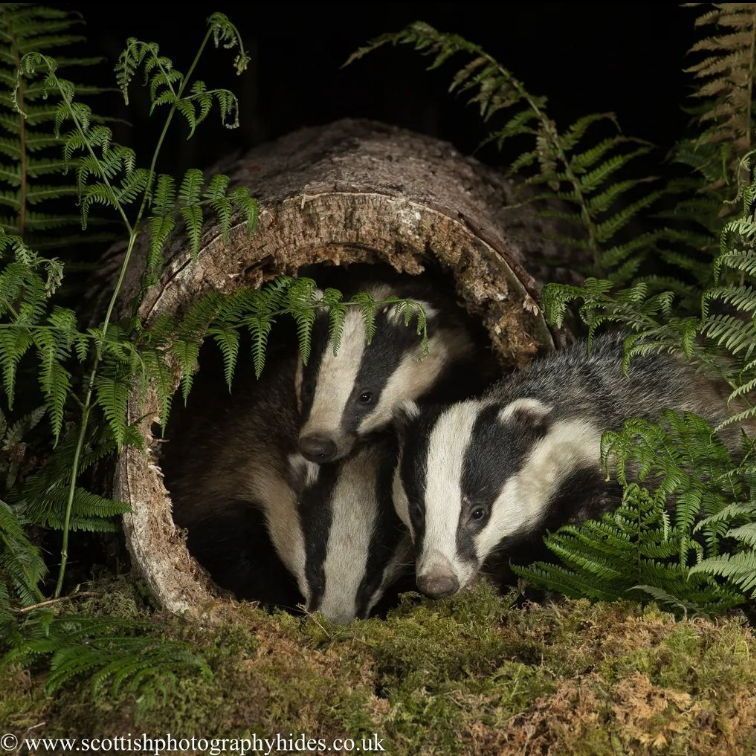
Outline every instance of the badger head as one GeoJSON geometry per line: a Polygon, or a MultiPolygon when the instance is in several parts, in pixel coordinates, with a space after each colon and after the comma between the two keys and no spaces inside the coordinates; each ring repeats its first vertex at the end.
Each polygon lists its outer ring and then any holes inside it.
{"type": "Polygon", "coordinates": [[[541,526],[561,487],[574,471],[589,468],[593,474],[599,463],[600,431],[580,419],[557,420],[551,408],[535,398],[522,398],[506,403],[484,400],[471,400],[444,407],[418,409],[416,405],[405,405],[400,411],[397,423],[401,439],[400,458],[394,474],[393,497],[398,516],[409,528],[415,547],[417,586],[426,596],[437,597],[453,594],[470,583],[488,557],[501,544],[535,532],[541,526]]]}
{"type": "MultiPolygon", "coordinates": [[[[296,523],[291,524],[298,533],[296,555],[283,560],[295,575],[308,612],[318,611],[333,622],[346,623],[356,618],[366,618],[387,589],[411,565],[411,544],[408,534],[394,511],[391,499],[391,484],[396,455],[394,443],[388,448],[382,444],[364,447],[348,459],[338,464],[316,465],[295,454],[289,461],[303,484],[298,500],[296,523]]],[[[293,542],[290,538],[280,542],[288,547],[293,542]]]]}
{"type": "MultiPolygon", "coordinates": [[[[347,456],[359,438],[388,426],[399,403],[420,398],[434,386],[447,368],[472,352],[473,345],[466,330],[460,324],[443,324],[441,313],[428,302],[418,300],[425,310],[429,342],[427,354],[423,355],[423,346],[414,328],[406,326],[397,306],[388,305],[377,313],[375,334],[368,344],[363,316],[356,308],[350,308],[346,315],[339,348],[335,351],[333,340],[329,339],[327,314],[321,314],[316,320],[313,331],[311,355],[307,365],[299,364],[296,385],[301,414],[299,450],[308,460],[318,463],[330,462],[347,456]]],[[[377,301],[402,292],[381,285],[369,291],[377,301]]]]}

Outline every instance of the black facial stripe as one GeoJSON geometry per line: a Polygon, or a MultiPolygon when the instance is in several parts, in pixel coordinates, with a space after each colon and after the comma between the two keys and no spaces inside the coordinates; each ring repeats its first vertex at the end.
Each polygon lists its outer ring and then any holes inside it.
{"type": "Polygon", "coordinates": [[[347,403],[342,421],[342,428],[348,433],[355,433],[361,421],[377,405],[390,378],[402,362],[403,356],[419,345],[419,338],[412,327],[389,323],[386,311],[380,311],[376,317],[376,331],[370,344],[366,344],[353,388],[347,403]],[[356,401],[363,391],[372,392],[372,402],[368,405],[361,405],[356,401]]]}
{"type": "Polygon", "coordinates": [[[478,522],[475,523],[476,527],[472,529],[467,525],[468,519],[468,513],[463,505],[460,514],[456,534],[456,543],[457,555],[463,560],[477,565],[478,560],[474,540],[474,536],[484,527],[490,516],[490,507],[488,512],[480,522],[480,527],[477,527],[478,522]]]}
{"type": "Polygon", "coordinates": [[[477,561],[474,538],[486,525],[490,519],[494,503],[508,479],[520,469],[535,443],[546,434],[546,426],[534,418],[532,422],[527,413],[516,414],[502,423],[498,416],[502,408],[500,405],[489,405],[480,412],[474,424],[462,466],[461,487],[463,499],[456,535],[457,549],[460,556],[469,561],[477,561]],[[479,506],[484,508],[484,515],[478,520],[470,519],[470,513],[479,506]]]}
{"type": "Polygon", "coordinates": [[[301,399],[302,404],[301,421],[302,427],[308,421],[314,398],[314,391],[309,394],[304,390],[306,386],[315,387],[319,370],[326,350],[328,346],[328,318],[326,314],[320,312],[316,318],[313,327],[311,345],[311,350],[307,364],[303,366],[302,376],[301,399]]]}
{"type": "Polygon", "coordinates": [[[597,466],[580,468],[573,471],[564,479],[555,493],[549,500],[538,521],[505,537],[498,545],[496,559],[500,560],[504,558],[517,564],[522,564],[541,559],[546,561],[553,560],[553,556],[544,545],[543,536],[548,531],[553,531],[568,523],[578,523],[587,519],[596,518],[618,506],[621,499],[621,487],[615,482],[607,482],[597,466]]]}
{"type": "Polygon", "coordinates": [[[375,489],[378,505],[378,509],[373,527],[366,564],[365,573],[359,587],[356,599],[357,616],[366,617],[371,599],[382,583],[386,567],[391,559],[402,536],[406,532],[394,509],[392,494],[393,476],[397,453],[396,441],[387,445],[385,457],[381,460],[379,473],[375,482],[375,489]]]}
{"type": "Polygon", "coordinates": [[[614,481],[607,482],[597,465],[573,470],[561,484],[558,490],[551,498],[541,520],[541,527],[543,531],[555,529],[569,522],[575,523],[597,517],[617,506],[621,498],[621,487],[614,481]]]}
{"type": "Polygon", "coordinates": [[[310,592],[310,600],[308,608],[312,611],[317,610],[322,600],[326,582],[324,565],[327,554],[327,547],[333,514],[330,504],[332,493],[338,477],[339,466],[334,464],[320,466],[318,479],[315,484],[305,489],[298,501],[298,513],[305,544],[305,576],[310,592]]]}
{"type": "Polygon", "coordinates": [[[425,530],[425,519],[424,515],[426,490],[427,462],[431,433],[444,407],[432,407],[426,409],[420,417],[410,422],[405,434],[400,469],[400,476],[409,504],[409,514],[413,531],[413,538],[416,553],[421,553],[425,530]]]}

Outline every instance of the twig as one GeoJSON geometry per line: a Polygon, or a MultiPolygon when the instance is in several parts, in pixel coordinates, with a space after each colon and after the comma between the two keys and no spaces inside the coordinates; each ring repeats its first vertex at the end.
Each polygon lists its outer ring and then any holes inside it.
{"type": "Polygon", "coordinates": [[[94,591],[85,591],[83,592],[70,594],[66,596],[48,599],[39,603],[14,610],[18,615],[26,614],[35,610],[69,600],[77,598],[100,596],[104,594],[94,591]]]}

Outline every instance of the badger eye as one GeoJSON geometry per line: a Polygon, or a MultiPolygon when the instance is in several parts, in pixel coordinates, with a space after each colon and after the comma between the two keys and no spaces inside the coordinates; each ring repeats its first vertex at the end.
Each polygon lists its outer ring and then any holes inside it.
{"type": "Polygon", "coordinates": [[[485,508],[480,506],[473,509],[470,514],[471,519],[478,521],[484,517],[485,513],[485,508]]]}
{"type": "Polygon", "coordinates": [[[364,391],[359,395],[358,400],[360,404],[366,405],[371,403],[373,399],[373,394],[369,391],[364,391]]]}

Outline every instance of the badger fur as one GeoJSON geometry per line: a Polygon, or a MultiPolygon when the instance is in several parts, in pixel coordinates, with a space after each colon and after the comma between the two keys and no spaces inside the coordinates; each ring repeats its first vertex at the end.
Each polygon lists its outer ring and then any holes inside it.
{"type": "Polygon", "coordinates": [[[243,597],[291,607],[302,603],[308,611],[320,610],[328,618],[339,623],[367,616],[390,584],[411,564],[411,541],[396,515],[390,495],[397,450],[393,433],[371,441],[340,463],[321,466],[308,462],[297,450],[298,415],[294,393],[295,358],[275,357],[270,360],[259,383],[242,383],[227,400],[200,401],[186,428],[176,427],[162,454],[162,465],[174,507],[174,521],[188,530],[188,545],[200,562],[207,565],[217,583],[243,597]]]}
{"type": "Polygon", "coordinates": [[[296,488],[288,458],[296,453],[298,419],[294,390],[295,356],[287,354],[271,354],[259,382],[249,373],[237,375],[232,394],[219,390],[209,371],[203,366],[186,409],[177,408],[168,429],[166,442],[161,447],[161,467],[172,502],[174,522],[187,531],[187,546],[219,586],[241,598],[294,608],[302,599],[296,582],[273,545],[265,520],[263,503],[275,501],[286,510],[293,510],[296,504],[296,488]]]}
{"type": "MultiPolygon", "coordinates": [[[[397,453],[395,437],[391,434],[364,445],[342,462],[316,466],[301,457],[291,462],[303,470],[304,482],[298,501],[298,530],[302,542],[290,568],[297,578],[308,611],[319,611],[332,621],[342,623],[368,616],[385,591],[411,566],[411,539],[396,514],[391,496],[393,474],[397,453]]],[[[282,511],[272,507],[267,516],[273,531],[282,511]]]]}
{"type": "Polygon", "coordinates": [[[462,320],[453,301],[420,281],[397,279],[393,281],[356,286],[354,290],[368,292],[378,302],[394,297],[417,300],[423,307],[427,318],[428,352],[423,356],[421,342],[413,327],[406,327],[397,305],[385,305],[376,315],[376,332],[371,342],[367,344],[363,317],[357,308],[348,308],[339,349],[335,353],[328,333],[328,316],[324,313],[316,318],[311,354],[307,366],[300,363],[297,375],[297,393],[301,408],[300,452],[308,459],[317,463],[330,462],[344,457],[353,449],[358,439],[388,426],[398,405],[407,400],[418,400],[432,393],[435,400],[453,401],[471,395],[484,387],[486,380],[479,363],[476,370],[470,370],[475,344],[468,325],[462,320]]]}
{"type": "Polygon", "coordinates": [[[716,424],[725,418],[725,404],[715,384],[671,356],[646,356],[633,359],[626,375],[622,368],[622,341],[616,336],[599,337],[589,352],[583,342],[537,361],[493,386],[483,398],[422,410],[409,404],[404,410],[400,459],[394,478],[394,499],[398,514],[410,530],[415,546],[417,585],[422,592],[435,597],[454,593],[473,579],[489,556],[501,549],[509,550],[562,524],[593,517],[617,504],[616,487],[604,481],[600,468],[600,442],[603,431],[619,428],[629,418],[657,419],[665,409],[697,413],[716,424]]]}

